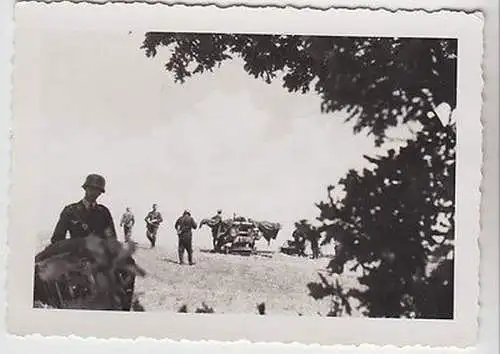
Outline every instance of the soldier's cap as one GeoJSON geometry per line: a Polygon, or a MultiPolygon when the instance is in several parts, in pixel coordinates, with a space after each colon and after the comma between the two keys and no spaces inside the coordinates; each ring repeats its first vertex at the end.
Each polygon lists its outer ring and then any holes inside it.
{"type": "Polygon", "coordinates": [[[219,214],[223,213],[222,212],[222,209],[218,209],[217,212],[219,214]]]}
{"type": "Polygon", "coordinates": [[[103,193],[105,193],[105,178],[102,176],[98,174],[89,174],[86,178],[85,183],[81,186],[84,188],[89,187],[93,187],[98,189],[103,193]]]}
{"type": "Polygon", "coordinates": [[[183,214],[186,215],[191,215],[189,210],[184,210],[183,214]]]}

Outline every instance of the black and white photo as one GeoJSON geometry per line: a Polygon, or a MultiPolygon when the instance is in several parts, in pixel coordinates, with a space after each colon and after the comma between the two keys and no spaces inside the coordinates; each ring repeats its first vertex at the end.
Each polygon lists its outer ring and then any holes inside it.
{"type": "Polygon", "coordinates": [[[78,12],[69,4],[46,8],[29,5],[19,6],[14,83],[14,140],[9,240],[13,253],[9,294],[11,320],[18,331],[29,334],[34,327],[14,319],[14,311],[57,318],[63,329],[66,314],[82,321],[116,320],[124,328],[107,327],[111,336],[151,335],[157,338],[197,339],[195,326],[209,326],[209,339],[317,342],[321,343],[450,344],[460,346],[474,339],[478,281],[479,186],[481,175],[481,49],[481,26],[474,14],[400,12],[399,17],[383,11],[324,11],[272,9],[164,7],[153,13],[151,8],[138,6],[135,19],[126,11],[113,13],[112,6],[78,12]],[[164,332],[146,329],[158,322],[169,323],[164,332]],[[192,14],[205,18],[195,25],[183,21],[192,14]],[[261,27],[252,27],[248,21],[261,15],[261,27]],[[360,25],[370,15],[374,25],[371,29],[360,25]],[[353,328],[366,325],[367,333],[355,335],[353,328]],[[294,21],[302,15],[311,19],[308,25],[294,21]],[[290,333],[270,333],[273,324],[290,333]],[[298,328],[317,325],[315,334],[298,328]],[[126,326],[126,320],[150,325],[126,326]],[[434,26],[448,20],[447,29],[434,26]],[[241,330],[231,329],[237,318],[241,330]]]}

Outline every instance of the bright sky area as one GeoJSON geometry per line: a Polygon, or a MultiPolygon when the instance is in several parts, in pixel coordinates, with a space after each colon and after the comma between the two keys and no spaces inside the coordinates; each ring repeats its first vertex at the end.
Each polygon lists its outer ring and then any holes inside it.
{"type": "MultiPolygon", "coordinates": [[[[59,33],[32,29],[20,32],[17,39],[15,84],[14,173],[13,197],[23,210],[12,210],[14,214],[21,213],[30,222],[20,225],[27,238],[42,232],[51,232],[64,205],[78,200],[83,196],[82,183],[88,173],[101,173],[107,178],[107,191],[99,201],[109,207],[117,223],[126,206],[130,206],[138,221],[134,231],[134,238],[145,243],[143,218],[153,203],[157,203],[165,221],[159,233],[159,244],[167,247],[175,245],[174,220],[188,207],[196,220],[214,215],[216,209],[222,208],[226,217],[235,213],[258,220],[279,222],[284,226],[278,238],[270,247],[276,249],[290,236],[295,221],[318,217],[318,209],[313,204],[327,198],[327,185],[334,184],[350,169],[367,165],[361,154],[381,153],[374,149],[373,140],[363,135],[353,135],[351,125],[345,123],[341,114],[321,114],[319,97],[313,93],[305,95],[288,93],[278,81],[269,85],[246,74],[239,61],[228,62],[214,73],[194,77],[182,85],[174,82],[163,66],[168,54],[165,50],[155,59],[146,58],[140,47],[144,33],[59,33]]],[[[204,247],[210,244],[209,229],[196,232],[194,244],[204,247]]]]}

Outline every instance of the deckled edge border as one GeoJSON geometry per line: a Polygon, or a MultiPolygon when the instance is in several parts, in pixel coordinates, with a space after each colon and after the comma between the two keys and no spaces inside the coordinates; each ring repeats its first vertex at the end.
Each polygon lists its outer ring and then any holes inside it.
{"type": "MultiPolygon", "coordinates": [[[[486,74],[484,57],[486,40],[483,10],[479,8],[459,9],[445,7],[432,9],[416,8],[399,8],[360,6],[320,6],[301,5],[286,3],[281,5],[276,3],[252,4],[235,2],[226,4],[212,3],[201,3],[186,1],[163,1],[159,0],[149,1],[115,1],[111,0],[103,1],[35,0],[19,0],[12,4],[9,24],[12,31],[7,37],[11,39],[10,51],[5,51],[5,56],[10,58],[7,63],[5,76],[9,78],[6,93],[8,118],[3,121],[0,129],[6,128],[7,135],[6,144],[6,174],[0,177],[0,182],[5,178],[6,195],[7,199],[2,199],[1,208],[6,211],[5,220],[0,217],[0,226],[4,227],[5,243],[5,269],[4,290],[8,287],[8,257],[9,253],[8,220],[10,209],[9,198],[13,182],[10,179],[13,163],[13,151],[11,145],[13,134],[12,98],[15,52],[13,46],[16,26],[13,15],[16,4],[34,3],[48,7],[61,5],[88,6],[116,6],[129,5],[152,6],[181,7],[214,7],[219,9],[238,8],[244,8],[259,9],[263,8],[323,11],[323,12],[343,10],[351,12],[362,10],[367,11],[395,13],[401,12],[412,13],[440,14],[447,13],[459,13],[477,16],[482,21],[481,72],[481,78],[480,82],[481,92],[480,122],[481,140],[481,182],[478,190],[480,198],[479,208],[479,234],[476,240],[477,254],[479,258],[476,272],[478,283],[476,298],[477,302],[476,332],[475,336],[477,341],[480,324],[479,312],[481,304],[480,296],[481,290],[481,279],[480,275],[482,222],[483,218],[481,211],[484,182],[485,149],[484,128],[485,119],[484,112],[486,74]]],[[[450,347],[419,345],[406,345],[400,346],[391,344],[383,345],[366,344],[346,345],[332,345],[272,342],[264,342],[243,340],[229,341],[203,340],[173,340],[166,337],[161,339],[140,336],[133,338],[110,337],[105,339],[91,336],[84,337],[75,335],[65,336],[45,336],[38,334],[16,335],[6,332],[7,336],[20,339],[55,339],[89,341],[100,342],[135,343],[146,342],[158,344],[163,343],[178,344],[231,346],[240,345],[256,345],[270,347],[274,346],[308,349],[330,349],[356,350],[363,349],[404,350],[409,349],[445,351],[469,351],[476,347],[450,347]]],[[[2,292],[5,297],[3,309],[5,315],[8,306],[6,292],[2,292]]],[[[7,317],[5,316],[5,326],[7,317]]]]}

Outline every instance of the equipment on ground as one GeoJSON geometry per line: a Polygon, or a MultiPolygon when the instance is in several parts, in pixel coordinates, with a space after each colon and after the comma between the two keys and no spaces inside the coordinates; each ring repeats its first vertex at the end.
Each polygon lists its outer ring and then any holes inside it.
{"type": "Polygon", "coordinates": [[[200,226],[207,225],[212,229],[214,251],[219,253],[232,254],[248,255],[256,253],[255,243],[262,238],[266,239],[269,243],[272,239],[276,239],[278,233],[281,228],[280,223],[260,222],[247,218],[234,216],[233,218],[220,221],[212,219],[205,219],[201,221],[200,226]]]}

